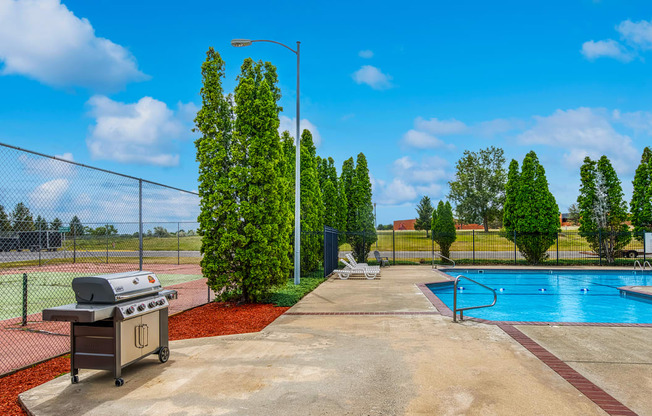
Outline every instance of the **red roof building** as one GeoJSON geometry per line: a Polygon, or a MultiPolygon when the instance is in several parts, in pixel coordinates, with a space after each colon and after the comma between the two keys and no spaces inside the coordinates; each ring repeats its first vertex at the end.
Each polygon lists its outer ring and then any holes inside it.
{"type": "Polygon", "coordinates": [[[393,222],[393,228],[395,231],[414,230],[415,230],[414,225],[415,227],[416,219],[409,219],[407,220],[397,220],[393,222]]]}

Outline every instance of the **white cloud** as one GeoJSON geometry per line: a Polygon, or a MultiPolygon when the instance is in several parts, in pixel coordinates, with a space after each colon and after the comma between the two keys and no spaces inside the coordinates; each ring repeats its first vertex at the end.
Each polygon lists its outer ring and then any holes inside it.
{"type": "MultiPolygon", "coordinates": [[[[321,145],[322,139],[318,129],[313,123],[306,119],[301,119],[300,124],[300,130],[302,131],[305,129],[309,130],[312,134],[315,147],[319,147],[321,145]]],[[[280,123],[278,128],[279,134],[286,130],[290,132],[291,137],[295,137],[296,133],[296,118],[290,118],[286,116],[282,115],[279,118],[280,123]]]]}
{"type": "Polygon", "coordinates": [[[61,87],[77,86],[109,91],[123,88],[126,83],[147,79],[147,76],[138,70],[136,60],[127,49],[104,38],[96,36],[93,28],[87,19],[77,17],[58,0],[2,0],[0,4],[0,61],[5,64],[0,73],[4,75],[19,74],[32,78],[50,86],[61,87]]]}
{"type": "Polygon", "coordinates": [[[432,198],[441,198],[443,189],[450,177],[447,169],[449,165],[447,161],[438,157],[425,157],[419,162],[414,161],[410,156],[404,156],[394,161],[392,168],[395,177],[389,182],[373,179],[372,183],[374,187],[374,200],[383,205],[395,205],[413,201],[426,194],[432,198]]]}
{"type": "Polygon", "coordinates": [[[443,148],[450,148],[455,147],[447,144],[436,137],[424,132],[412,129],[405,133],[401,141],[408,146],[420,149],[443,148]]]}
{"type": "Polygon", "coordinates": [[[635,169],[639,155],[637,150],[633,146],[631,138],[616,131],[610,122],[609,115],[606,110],[581,107],[576,109],[565,110],[557,110],[551,115],[546,117],[534,116],[535,126],[519,135],[518,139],[523,144],[540,144],[560,148],[563,153],[563,159],[569,169],[576,170],[586,155],[595,158],[605,155],[609,157],[617,171],[624,173],[629,173],[635,169]]]}
{"type": "Polygon", "coordinates": [[[450,135],[461,134],[467,132],[468,128],[466,124],[455,119],[445,120],[440,120],[436,118],[432,118],[428,120],[418,117],[415,121],[415,127],[420,130],[426,131],[429,133],[437,135],[450,135]]]}
{"type": "Polygon", "coordinates": [[[378,90],[390,89],[393,85],[391,83],[392,77],[383,73],[376,67],[369,65],[363,65],[361,68],[352,74],[354,81],[358,84],[367,84],[372,88],[378,90]]]}
{"type": "Polygon", "coordinates": [[[136,103],[130,104],[114,101],[105,96],[97,95],[90,98],[88,103],[91,107],[91,114],[96,120],[87,140],[87,145],[92,157],[96,159],[111,160],[124,163],[140,163],[164,166],[176,166],[179,161],[179,155],[169,150],[173,147],[173,142],[190,135],[190,127],[185,125],[181,120],[178,114],[168,108],[166,104],[150,97],[143,97],[136,103]]]}
{"type": "Polygon", "coordinates": [[[369,59],[373,57],[374,55],[373,51],[369,50],[362,50],[357,54],[362,58],[369,59]]]}
{"type": "Polygon", "coordinates": [[[59,178],[44,183],[35,188],[29,195],[30,204],[30,208],[40,211],[50,210],[51,211],[55,209],[60,199],[67,190],[69,186],[69,182],[67,179],[59,178]]]}
{"type": "MultiPolygon", "coordinates": [[[[68,163],[40,156],[34,156],[27,154],[22,154],[17,158],[24,166],[26,174],[31,174],[48,177],[69,177],[76,174],[76,166],[68,163]]],[[[69,161],[75,161],[72,153],[67,152],[61,155],[55,155],[57,158],[69,161]]]]}
{"type": "Polygon", "coordinates": [[[619,60],[623,62],[628,62],[633,59],[633,55],[629,52],[619,43],[611,39],[595,41],[591,40],[586,42],[582,45],[581,53],[589,60],[592,61],[598,58],[607,57],[619,60]]]}
{"type": "Polygon", "coordinates": [[[620,23],[616,28],[621,35],[627,42],[644,50],[652,49],[652,23],[648,21],[633,22],[629,19],[620,23]]]}
{"type": "Polygon", "coordinates": [[[616,109],[612,112],[614,121],[618,122],[633,130],[638,133],[644,133],[652,136],[652,112],[642,111],[623,113],[616,109]]]}

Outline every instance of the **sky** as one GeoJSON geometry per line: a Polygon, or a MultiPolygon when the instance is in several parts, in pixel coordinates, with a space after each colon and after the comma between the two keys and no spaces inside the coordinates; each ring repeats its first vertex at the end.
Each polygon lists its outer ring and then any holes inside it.
{"type": "Polygon", "coordinates": [[[239,2],[83,0],[0,0],[0,142],[191,190],[198,189],[192,121],[200,105],[201,67],[207,48],[213,46],[227,63],[225,90],[232,91],[244,58],[269,61],[277,66],[282,94],[281,126],[294,132],[296,85],[296,56],[278,45],[260,42],[242,49],[229,46],[232,38],[271,39],[293,47],[301,40],[301,122],[316,138],[318,155],[334,158],[339,171],[343,161],[363,151],[369,161],[378,224],[416,217],[415,204],[426,194],[435,202],[446,198],[457,161],[464,151],[496,146],[504,149],[508,164],[512,157],[520,162],[529,150],[537,152],[562,213],[577,199],[582,158],[608,155],[621,179],[627,201],[631,198],[633,175],[644,147],[652,144],[652,81],[652,2],[615,0],[406,2],[362,1],[296,2],[239,2]]]}

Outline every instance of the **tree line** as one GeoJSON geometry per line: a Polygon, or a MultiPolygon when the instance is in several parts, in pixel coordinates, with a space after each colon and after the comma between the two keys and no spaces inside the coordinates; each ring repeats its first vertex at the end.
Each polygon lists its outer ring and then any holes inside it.
{"type": "MultiPolygon", "coordinates": [[[[460,222],[482,223],[486,233],[491,224],[499,226],[504,237],[514,242],[526,261],[531,264],[538,264],[547,258],[547,250],[554,244],[561,229],[559,208],[549,188],[544,169],[534,151],[527,153],[521,165],[515,160],[510,161],[507,173],[503,167],[505,162],[503,149],[492,147],[477,152],[465,151],[463,157],[456,163],[456,177],[449,182],[450,190],[448,196],[455,204],[455,211],[460,222]]],[[[579,224],[579,234],[586,239],[594,252],[612,263],[620,250],[630,242],[633,236],[642,241],[644,232],[652,232],[652,150],[646,146],[633,182],[634,190],[629,213],[620,181],[609,159],[604,155],[597,160],[586,157],[580,169],[581,184],[576,204],[571,205],[571,219],[579,224]],[[630,233],[626,220],[631,220],[634,232],[630,233]]],[[[435,218],[439,209],[434,209],[429,197],[424,196],[418,204],[415,229],[426,230],[426,238],[429,229],[435,232],[434,223],[427,224],[430,217],[435,218]]],[[[455,229],[454,225],[446,231],[438,229],[439,238],[454,238],[455,229]]],[[[444,247],[438,242],[444,255],[444,247]]]]}
{"type": "MultiPolygon", "coordinates": [[[[217,51],[210,47],[201,68],[202,86],[200,91],[202,105],[195,119],[195,130],[202,136],[195,141],[199,165],[200,223],[198,231],[202,238],[202,270],[213,290],[224,299],[239,299],[250,302],[260,300],[269,288],[286,283],[293,269],[295,178],[295,142],[289,132],[278,133],[280,108],[278,102],[281,96],[276,69],[271,63],[246,59],[241,66],[234,93],[225,93],[222,82],[225,76],[225,63],[217,51]]],[[[332,226],[340,231],[340,244],[349,243],[356,257],[365,259],[375,238],[371,189],[366,157],[361,153],[345,161],[338,177],[333,158],[318,157],[311,132],[304,129],[299,138],[300,163],[301,267],[304,271],[316,270],[321,266],[323,245],[323,226],[332,226]]]]}

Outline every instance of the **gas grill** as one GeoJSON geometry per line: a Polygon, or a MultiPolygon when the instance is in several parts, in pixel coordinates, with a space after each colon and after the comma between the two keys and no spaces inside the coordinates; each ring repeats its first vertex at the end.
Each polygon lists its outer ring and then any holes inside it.
{"type": "Polygon", "coordinates": [[[70,339],[71,345],[71,380],[73,384],[79,382],[78,369],[97,369],[113,371],[116,386],[122,386],[124,382],[121,373],[123,368],[151,354],[157,354],[160,362],[165,363],[169,358],[168,335],[168,300],[177,298],[177,292],[173,290],[162,290],[159,279],[154,273],[143,271],[73,278],[72,285],[77,303],[47,309],[43,310],[43,321],[66,321],[71,323],[70,339]]]}

